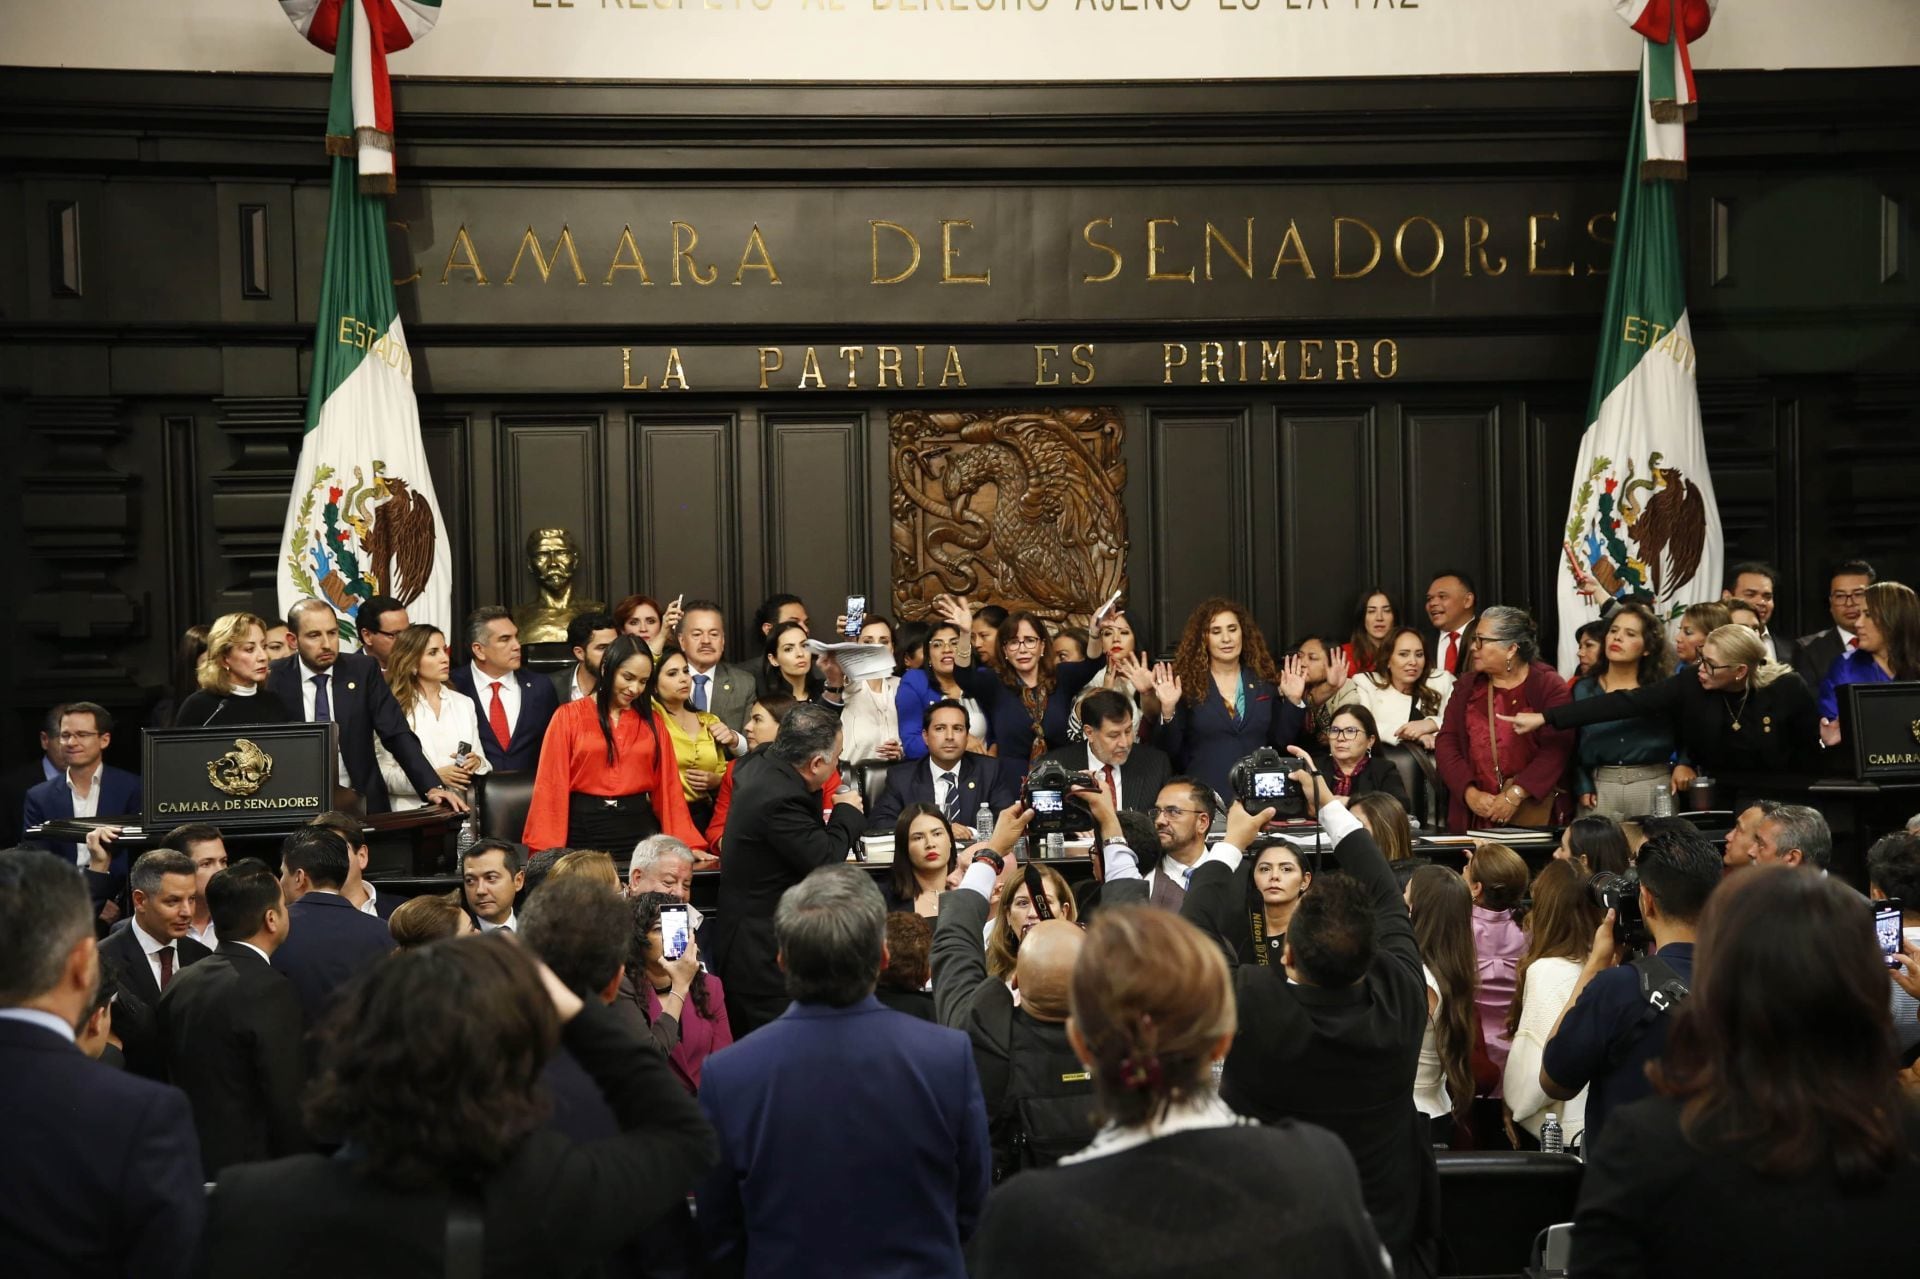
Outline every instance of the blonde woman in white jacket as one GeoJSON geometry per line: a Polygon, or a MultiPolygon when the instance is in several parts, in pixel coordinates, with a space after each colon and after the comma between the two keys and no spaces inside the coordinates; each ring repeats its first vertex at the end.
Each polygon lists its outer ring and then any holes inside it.
{"type": "Polygon", "coordinates": [[[1547,1097],[1540,1084],[1541,1062],[1547,1040],[1576,983],[1602,917],[1587,891],[1588,878],[1569,861],[1550,860],[1532,882],[1532,906],[1526,921],[1530,944],[1519,966],[1515,1003],[1509,1018],[1512,1046],[1504,1068],[1503,1095],[1514,1125],[1538,1141],[1541,1124],[1549,1110],[1557,1114],[1568,1147],[1583,1132],[1587,1090],[1564,1102],[1547,1097]]]}

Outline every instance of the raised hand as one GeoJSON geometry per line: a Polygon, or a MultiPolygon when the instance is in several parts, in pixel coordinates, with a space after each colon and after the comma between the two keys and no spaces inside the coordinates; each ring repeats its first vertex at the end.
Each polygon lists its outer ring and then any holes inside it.
{"type": "Polygon", "coordinates": [[[683,616],[683,596],[676,596],[674,600],[668,605],[662,618],[662,631],[669,636],[675,633],[683,616]]]}
{"type": "Polygon", "coordinates": [[[1345,648],[1336,648],[1328,657],[1328,683],[1331,689],[1336,690],[1342,687],[1351,674],[1351,661],[1345,648]]]}
{"type": "Polygon", "coordinates": [[[934,609],[941,619],[958,627],[964,637],[971,632],[972,610],[965,600],[957,596],[949,594],[940,594],[935,597],[933,603],[934,609]]]}
{"type": "Polygon", "coordinates": [[[1282,665],[1279,690],[1288,701],[1297,703],[1303,700],[1307,685],[1304,660],[1296,654],[1286,658],[1282,665]]]}
{"type": "Polygon", "coordinates": [[[1139,695],[1155,691],[1155,672],[1147,661],[1136,652],[1126,654],[1112,663],[1113,670],[1127,680],[1134,688],[1139,695]]]}
{"type": "Polygon", "coordinates": [[[1161,704],[1163,719],[1169,718],[1181,699],[1183,692],[1181,682],[1170,663],[1160,662],[1153,667],[1152,675],[1153,689],[1161,704]]]}

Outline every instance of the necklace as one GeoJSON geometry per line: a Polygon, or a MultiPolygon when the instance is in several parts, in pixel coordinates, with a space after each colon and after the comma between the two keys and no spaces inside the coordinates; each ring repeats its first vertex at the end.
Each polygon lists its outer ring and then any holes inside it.
{"type": "Polygon", "coordinates": [[[1738,707],[1728,707],[1731,720],[1731,730],[1737,732],[1742,731],[1743,726],[1740,721],[1751,692],[1751,686],[1744,691],[1738,707]]]}

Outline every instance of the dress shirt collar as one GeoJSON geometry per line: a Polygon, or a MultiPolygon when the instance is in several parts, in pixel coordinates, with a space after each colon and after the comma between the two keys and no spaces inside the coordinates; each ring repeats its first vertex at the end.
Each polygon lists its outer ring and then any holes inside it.
{"type": "Polygon", "coordinates": [[[504,923],[496,924],[476,916],[476,921],[481,933],[489,933],[503,928],[517,933],[517,916],[511,913],[504,923]]]}
{"type": "Polygon", "coordinates": [[[715,677],[718,668],[719,662],[711,666],[703,667],[695,666],[690,659],[688,663],[690,674],[694,676],[702,676],[715,677]]]}
{"type": "Polygon", "coordinates": [[[69,1044],[76,1044],[76,1034],[73,1027],[55,1014],[39,1009],[20,1007],[0,1008],[0,1020],[9,1020],[39,1027],[60,1036],[69,1044]]]}
{"type": "Polygon", "coordinates": [[[333,673],[333,668],[331,667],[324,671],[314,669],[306,663],[304,657],[299,657],[297,661],[304,682],[310,683],[315,676],[325,676],[330,679],[333,673]]]}
{"type": "Polygon", "coordinates": [[[271,966],[272,962],[271,956],[266,951],[255,945],[249,942],[243,941],[239,941],[233,944],[244,947],[252,951],[257,955],[265,962],[271,966]]]}
{"type": "Polygon", "coordinates": [[[371,916],[378,917],[377,902],[377,889],[372,883],[362,880],[360,885],[366,894],[365,902],[356,904],[356,908],[359,912],[371,916]]]}
{"type": "MultiPolygon", "coordinates": [[[[94,763],[87,792],[91,796],[97,796],[101,780],[104,773],[104,760],[94,763]]],[[[69,767],[63,775],[69,789],[78,795],[79,789],[75,784],[75,770],[69,767]]]]}
{"type": "Polygon", "coordinates": [[[1853,651],[1853,646],[1857,638],[1857,633],[1837,624],[1834,629],[1843,651],[1853,651]]]}
{"type": "Polygon", "coordinates": [[[217,949],[219,944],[215,927],[210,918],[204,929],[190,923],[188,936],[211,950],[217,949]]]}
{"type": "Polygon", "coordinates": [[[577,662],[572,671],[570,679],[570,692],[569,701],[578,700],[591,696],[583,687],[580,681],[580,667],[577,662]]]}
{"type": "Polygon", "coordinates": [[[147,932],[136,915],[129,925],[133,930],[144,954],[150,958],[161,950],[175,947],[175,938],[157,939],[147,932]]]}
{"type": "Polygon", "coordinates": [[[1088,1147],[1060,1159],[1059,1164],[1066,1165],[1091,1160],[1141,1146],[1157,1139],[1188,1131],[1242,1126],[1255,1122],[1236,1115],[1213,1091],[1205,1091],[1197,1096],[1173,1102],[1161,1118],[1149,1125],[1129,1126],[1108,1125],[1099,1131],[1088,1147]]]}

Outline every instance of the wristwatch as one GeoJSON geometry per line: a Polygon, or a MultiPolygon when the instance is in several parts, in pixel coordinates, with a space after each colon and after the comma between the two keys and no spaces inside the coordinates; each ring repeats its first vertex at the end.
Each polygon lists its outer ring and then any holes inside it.
{"type": "Polygon", "coordinates": [[[1004,873],[1005,865],[1004,857],[999,853],[989,848],[977,849],[973,854],[973,861],[978,862],[983,861],[993,866],[996,876],[1004,873]]]}

